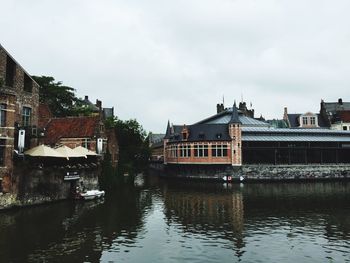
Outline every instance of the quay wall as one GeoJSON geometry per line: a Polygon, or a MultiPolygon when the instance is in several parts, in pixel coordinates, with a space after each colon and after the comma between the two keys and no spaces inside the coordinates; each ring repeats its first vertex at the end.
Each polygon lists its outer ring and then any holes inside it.
{"type": "Polygon", "coordinates": [[[14,207],[18,207],[41,204],[56,201],[68,199],[72,198],[76,186],[81,186],[79,182],[83,182],[84,187],[87,189],[99,189],[98,179],[101,174],[101,170],[99,166],[86,168],[82,168],[76,171],[78,172],[80,179],[79,180],[63,180],[68,170],[64,167],[29,168],[25,165],[20,167],[16,167],[12,176],[13,192],[11,193],[0,193],[0,210],[14,207]]]}
{"type": "Polygon", "coordinates": [[[314,180],[341,179],[350,179],[350,164],[344,164],[312,165],[245,165],[238,167],[228,165],[224,166],[208,165],[165,165],[157,163],[150,164],[151,172],[160,176],[167,177],[210,180],[218,180],[222,181],[224,177],[230,176],[233,181],[239,181],[240,177],[244,177],[244,181],[250,182],[259,181],[291,181],[314,180]]]}

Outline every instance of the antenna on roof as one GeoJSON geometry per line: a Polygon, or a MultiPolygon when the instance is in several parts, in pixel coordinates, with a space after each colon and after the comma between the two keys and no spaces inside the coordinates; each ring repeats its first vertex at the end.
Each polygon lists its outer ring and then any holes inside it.
{"type": "Polygon", "coordinates": [[[224,104],[224,94],[223,96],[223,106],[224,104]]]}
{"type": "Polygon", "coordinates": [[[241,93],[241,101],[243,104],[243,93],[241,93]]]}

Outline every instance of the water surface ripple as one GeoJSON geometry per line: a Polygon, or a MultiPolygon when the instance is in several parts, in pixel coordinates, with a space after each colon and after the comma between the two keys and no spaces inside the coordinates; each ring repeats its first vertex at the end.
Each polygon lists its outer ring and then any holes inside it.
{"type": "Polygon", "coordinates": [[[73,202],[69,201],[11,211],[0,212],[0,262],[166,262],[334,262],[350,262],[350,183],[340,182],[255,184],[234,185],[207,183],[170,181],[151,177],[145,179],[145,184],[136,186],[125,184],[100,202],[73,202]]]}

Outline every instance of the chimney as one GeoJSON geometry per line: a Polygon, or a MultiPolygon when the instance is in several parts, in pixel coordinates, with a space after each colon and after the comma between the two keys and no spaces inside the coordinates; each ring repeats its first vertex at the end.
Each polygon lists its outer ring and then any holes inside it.
{"type": "Polygon", "coordinates": [[[286,106],[284,109],[284,111],[283,120],[287,121],[288,119],[288,111],[286,106]]]}
{"type": "Polygon", "coordinates": [[[96,105],[101,111],[102,109],[102,101],[101,101],[97,99],[96,100],[96,105]]]}
{"type": "Polygon", "coordinates": [[[343,104],[342,98],[339,98],[338,100],[338,104],[340,105],[344,105],[343,104]]]}
{"type": "Polygon", "coordinates": [[[223,112],[224,110],[224,104],[217,104],[217,114],[223,112]]]}
{"type": "Polygon", "coordinates": [[[88,96],[86,95],[85,94],[85,99],[83,100],[87,101],[88,100],[88,96]]]}

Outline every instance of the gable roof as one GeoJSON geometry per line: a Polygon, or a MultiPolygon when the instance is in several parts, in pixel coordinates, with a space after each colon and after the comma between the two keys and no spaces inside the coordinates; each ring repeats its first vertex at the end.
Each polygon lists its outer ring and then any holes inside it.
{"type": "Polygon", "coordinates": [[[46,127],[44,142],[47,144],[54,144],[58,142],[62,138],[91,138],[95,136],[98,131],[100,119],[96,116],[97,117],[76,117],[58,118],[54,118],[50,120],[46,127]]]}
{"type": "Polygon", "coordinates": [[[339,111],[350,111],[350,102],[340,102],[342,103],[336,102],[325,102],[324,105],[325,108],[328,113],[330,113],[334,114],[339,111]]]}
{"type": "Polygon", "coordinates": [[[21,68],[22,71],[23,69],[23,71],[33,82],[34,83],[38,86],[40,86],[32,77],[21,65],[17,62],[14,58],[1,44],[0,42],[0,50],[3,50],[6,54],[7,55],[15,62],[17,66],[21,68]]]}

